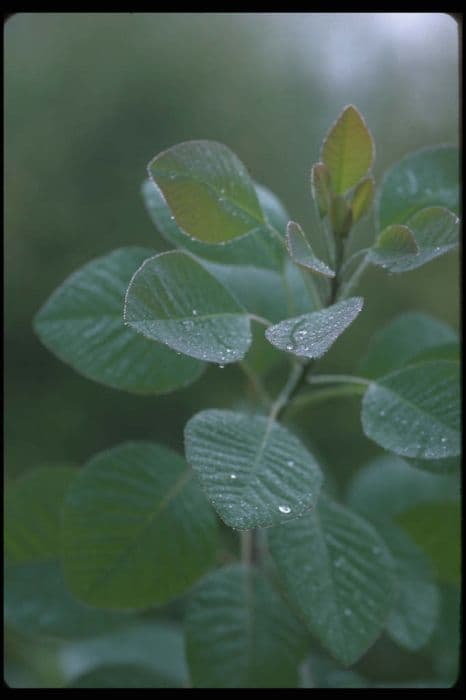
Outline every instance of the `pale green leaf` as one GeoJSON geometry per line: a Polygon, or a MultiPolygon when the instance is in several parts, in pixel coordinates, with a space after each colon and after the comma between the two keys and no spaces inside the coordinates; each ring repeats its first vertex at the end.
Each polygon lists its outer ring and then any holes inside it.
{"type": "Polygon", "coordinates": [[[310,244],[307,240],[301,227],[293,221],[289,221],[287,228],[286,242],[289,253],[294,262],[303,267],[309,269],[315,273],[321,275],[331,278],[335,276],[334,271],[315,255],[310,244]]]}
{"type": "Polygon", "coordinates": [[[128,613],[103,610],[88,607],[74,598],[65,585],[60,563],[56,560],[49,560],[11,565],[7,564],[4,579],[5,588],[4,592],[5,618],[7,623],[23,634],[58,639],[78,639],[100,634],[107,633],[132,622],[128,613]]]}
{"type": "Polygon", "coordinates": [[[205,493],[221,518],[228,526],[239,529],[271,526],[298,517],[316,504],[322,480],[320,469],[314,458],[295,436],[279,424],[263,416],[253,416],[222,410],[207,410],[197,414],[186,424],[185,433],[186,458],[193,468],[205,493]]]}
{"type": "Polygon", "coordinates": [[[233,152],[225,145],[212,141],[201,140],[180,143],[157,155],[148,165],[149,175],[160,189],[172,212],[179,227],[188,235],[208,243],[221,243],[253,232],[255,228],[264,226],[265,220],[252,181],[245,167],[233,152]]]}
{"type": "Polygon", "coordinates": [[[148,338],[162,342],[177,351],[198,359],[225,364],[238,361],[243,358],[251,343],[250,322],[246,312],[220,283],[192,257],[182,252],[174,251],[158,255],[146,261],[133,276],[127,291],[125,306],[125,321],[133,328],[148,338]]]}
{"type": "Polygon", "coordinates": [[[168,678],[174,686],[187,685],[188,679],[188,671],[185,657],[183,633],[179,625],[154,619],[141,622],[135,621],[130,625],[119,629],[110,634],[69,643],[60,650],[60,660],[64,671],[72,681],[81,675],[90,673],[102,666],[131,664],[168,678]]]}
{"type": "MultiPolygon", "coordinates": [[[[205,243],[188,236],[179,228],[172,214],[159,189],[152,180],[148,179],[143,184],[142,193],[147,210],[158,231],[171,243],[177,247],[184,249],[206,260],[223,264],[240,265],[251,265],[255,267],[278,270],[283,267],[284,247],[265,225],[255,229],[248,235],[228,241],[222,245],[205,243]]],[[[281,203],[269,190],[256,184],[256,193],[265,215],[272,225],[280,232],[284,231],[289,218],[281,203]]]]}
{"type": "Polygon", "coordinates": [[[385,175],[376,200],[376,211],[380,230],[391,224],[405,224],[418,211],[427,207],[444,207],[458,214],[459,177],[458,148],[451,146],[436,146],[422,149],[406,156],[392,167],[385,175]]]}
{"type": "Polygon", "coordinates": [[[327,167],[324,163],[316,163],[312,166],[311,173],[311,192],[318,209],[319,215],[322,219],[327,214],[331,197],[331,193],[332,189],[330,173],[327,167]]]}
{"type": "Polygon", "coordinates": [[[263,576],[251,568],[235,565],[217,571],[204,579],[195,590],[188,611],[186,622],[186,643],[187,655],[193,686],[199,688],[287,688],[298,687],[298,666],[303,654],[304,635],[301,627],[291,612],[263,576]]]}
{"type": "Polygon", "coordinates": [[[35,330],[44,345],[60,359],[88,378],[114,388],[144,394],[169,392],[190,383],[199,377],[205,366],[201,363],[185,357],[177,357],[175,353],[160,343],[152,343],[123,324],[123,308],[126,289],[132,276],[144,260],[154,254],[152,250],[132,247],[119,249],[103,257],[93,260],[74,273],[54,292],[35,318],[34,324],[35,330]]]}
{"type": "Polygon", "coordinates": [[[359,314],[363,306],[363,299],[359,297],[353,297],[339,302],[321,310],[305,314],[301,316],[287,319],[267,328],[266,336],[270,343],[281,350],[289,352],[300,357],[315,358],[321,357],[354,320],[359,314]]]}
{"type": "Polygon", "coordinates": [[[363,397],[361,418],[364,434],[382,447],[402,456],[423,459],[441,459],[460,455],[460,383],[458,362],[434,361],[419,364],[395,371],[371,384],[363,397]]]}
{"type": "Polygon", "coordinates": [[[124,444],[95,455],[79,473],[67,493],[64,506],[63,540],[65,580],[71,591],[80,599],[90,604],[106,608],[141,608],[170,601],[187,589],[212,565],[215,555],[217,531],[214,517],[184,460],[171,450],[152,443],[135,442],[124,444]]]}
{"type": "Polygon", "coordinates": [[[373,202],[375,190],[375,180],[370,176],[361,181],[355,190],[351,200],[351,204],[353,223],[356,223],[367,214],[373,202]]]}
{"type": "Polygon", "coordinates": [[[60,550],[61,509],[65,492],[77,472],[73,467],[40,467],[29,472],[13,482],[8,483],[5,501],[5,554],[10,563],[30,562],[58,558],[60,550]]]}
{"type": "Polygon", "coordinates": [[[460,505],[459,500],[442,501],[438,499],[434,501],[417,504],[408,509],[397,516],[397,521],[419,547],[428,554],[435,567],[439,580],[448,583],[460,584],[461,575],[461,536],[460,505]]]}
{"type": "Polygon", "coordinates": [[[381,232],[372,248],[368,251],[367,258],[372,264],[380,266],[391,271],[403,271],[403,266],[406,262],[407,256],[410,261],[419,254],[419,247],[411,229],[404,225],[397,224],[389,226],[381,232]]]}
{"type": "Polygon", "coordinates": [[[372,165],[375,153],[375,148],[371,134],[362,116],[354,106],[348,105],[342,112],[328,133],[323,143],[321,153],[321,159],[330,172],[333,189],[335,193],[342,194],[355,185],[365,176],[372,165]]]}
{"type": "Polygon", "coordinates": [[[418,355],[423,351],[434,350],[438,347],[457,340],[457,333],[446,324],[426,314],[418,312],[406,312],[393,318],[372,337],[367,353],[360,362],[359,372],[368,377],[372,378],[379,377],[393,370],[412,363],[422,358],[418,355]]]}
{"type": "Polygon", "coordinates": [[[270,551],[282,578],[290,601],[296,605],[309,628],[327,650],[345,666],[355,663],[367,650],[381,633],[394,601],[395,583],[392,558],[383,541],[371,525],[349,510],[321,495],[317,509],[303,517],[271,530],[268,535],[270,551]]]}

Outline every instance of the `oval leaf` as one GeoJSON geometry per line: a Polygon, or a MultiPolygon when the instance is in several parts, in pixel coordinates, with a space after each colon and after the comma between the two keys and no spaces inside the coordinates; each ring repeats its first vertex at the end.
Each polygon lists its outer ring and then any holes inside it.
{"type": "Polygon", "coordinates": [[[71,590],[78,598],[90,604],[106,608],[140,608],[167,602],[186,590],[212,565],[216,546],[216,521],[199,488],[191,478],[191,472],[182,458],[170,450],[152,443],[126,443],[97,455],[82,469],[69,490],[65,499],[63,537],[65,579],[71,590]]]}
{"type": "Polygon", "coordinates": [[[132,276],[144,260],[154,254],[152,250],[131,247],[117,250],[101,258],[93,260],[74,273],[56,290],[35,317],[34,328],[43,344],[60,359],[88,378],[114,388],[142,394],[165,393],[190,383],[199,377],[204,368],[204,364],[185,357],[180,357],[163,345],[152,343],[124,325],[123,308],[126,289],[132,276]]]}
{"type": "Polygon", "coordinates": [[[179,227],[190,236],[207,243],[221,243],[250,233],[258,226],[262,226],[265,222],[264,216],[259,204],[253,183],[245,167],[233,152],[224,145],[213,141],[201,141],[183,142],[172,147],[155,157],[148,165],[149,175],[160,189],[172,212],[179,227]]]}
{"type": "Polygon", "coordinates": [[[364,434],[384,448],[402,456],[424,459],[441,459],[460,455],[460,393],[459,364],[442,360],[424,363],[393,372],[370,385],[363,398],[361,415],[364,434]]]}
{"type": "Polygon", "coordinates": [[[294,262],[303,267],[310,269],[317,274],[331,278],[335,276],[334,271],[330,268],[314,254],[310,244],[307,240],[301,227],[293,221],[289,221],[287,227],[286,242],[289,253],[294,262]]]}
{"type": "Polygon", "coordinates": [[[406,257],[410,260],[419,253],[419,247],[411,229],[403,225],[392,225],[383,230],[373,247],[369,251],[366,258],[372,263],[380,266],[393,272],[396,271],[400,272],[406,262],[406,257]]]}
{"type": "Polygon", "coordinates": [[[186,619],[186,649],[193,686],[199,688],[283,688],[298,687],[298,666],[303,654],[303,632],[298,622],[264,577],[252,569],[237,565],[217,570],[199,584],[191,600],[186,619]]]}
{"type": "Polygon", "coordinates": [[[371,167],[373,162],[375,149],[371,134],[362,116],[354,106],[348,105],[342,112],[328,133],[323,143],[321,151],[321,159],[330,172],[333,189],[336,194],[342,194],[355,185],[363,178],[371,167]]]}
{"type": "Polygon", "coordinates": [[[208,410],[197,414],[186,424],[185,433],[186,458],[193,467],[207,496],[223,521],[230,527],[241,529],[272,526],[289,519],[298,517],[315,505],[319,494],[322,477],[319,467],[314,458],[294,435],[277,423],[265,417],[245,415],[230,411],[208,410]]]}
{"type": "Polygon", "coordinates": [[[316,511],[281,527],[272,529],[268,535],[270,551],[285,585],[288,596],[297,607],[309,628],[327,650],[345,666],[355,663],[365,652],[381,633],[394,600],[395,584],[392,559],[384,543],[372,526],[350,511],[333,502],[327,497],[321,496],[316,511]]]}
{"type": "Polygon", "coordinates": [[[379,230],[383,229],[390,224],[406,224],[414,213],[427,207],[443,207],[458,214],[459,166],[458,158],[459,154],[458,148],[451,146],[437,146],[422,149],[408,155],[395,165],[385,174],[376,202],[376,208],[379,230]]]}
{"type": "Polygon", "coordinates": [[[324,309],[293,318],[287,319],[267,328],[265,334],[270,343],[281,350],[289,352],[300,357],[317,358],[322,356],[355,319],[363,308],[363,299],[359,297],[353,297],[337,303],[324,309]]]}
{"type": "Polygon", "coordinates": [[[66,490],[77,473],[77,469],[70,467],[42,467],[33,470],[7,486],[5,504],[5,553],[10,563],[30,562],[56,558],[60,555],[61,508],[66,490]]]}
{"type": "Polygon", "coordinates": [[[322,218],[327,214],[331,197],[331,190],[332,192],[330,172],[324,163],[317,163],[312,166],[311,175],[311,190],[313,198],[317,206],[319,212],[319,216],[322,218]]]}
{"type": "Polygon", "coordinates": [[[145,261],[133,277],[127,291],[125,306],[125,321],[133,328],[146,337],[157,340],[186,355],[207,361],[225,364],[238,361],[243,358],[251,343],[250,322],[245,310],[238,304],[224,287],[192,257],[181,252],[173,251],[158,255],[145,261]]]}
{"type": "Polygon", "coordinates": [[[379,377],[395,369],[415,362],[418,355],[423,351],[433,349],[446,343],[457,340],[457,333],[446,324],[426,314],[415,312],[407,312],[395,317],[372,337],[367,353],[359,365],[359,371],[365,376],[372,378],[379,377]]]}
{"type": "Polygon", "coordinates": [[[375,189],[375,180],[371,177],[367,177],[356,187],[351,202],[351,204],[353,223],[357,223],[365,214],[367,214],[373,202],[375,189]]]}
{"type": "Polygon", "coordinates": [[[332,230],[336,236],[346,237],[351,229],[353,221],[352,216],[352,211],[351,207],[343,196],[335,196],[331,199],[329,214],[332,230]]]}
{"type": "MultiPolygon", "coordinates": [[[[283,267],[284,248],[277,239],[265,225],[256,229],[246,236],[228,241],[222,245],[205,243],[187,236],[178,226],[161,192],[152,180],[148,179],[144,182],[142,191],[146,208],[153,222],[161,235],[176,247],[184,249],[206,260],[223,264],[240,265],[253,265],[257,267],[275,270],[279,270],[283,267]]],[[[279,232],[284,231],[289,218],[280,201],[267,188],[255,184],[256,194],[268,220],[279,232]]]]}

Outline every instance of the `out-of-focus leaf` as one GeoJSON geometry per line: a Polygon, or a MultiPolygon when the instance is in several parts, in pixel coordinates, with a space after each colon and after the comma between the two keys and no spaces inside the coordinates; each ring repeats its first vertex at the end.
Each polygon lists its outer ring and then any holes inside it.
{"type": "Polygon", "coordinates": [[[457,333],[446,324],[426,314],[418,312],[406,312],[394,318],[372,337],[367,353],[362,359],[359,365],[359,372],[370,378],[375,378],[387,374],[393,370],[417,361],[421,352],[431,350],[435,351],[438,347],[457,340],[457,333]]]}
{"type": "Polygon", "coordinates": [[[298,686],[298,666],[304,654],[305,637],[302,627],[264,577],[252,568],[236,565],[217,571],[204,579],[195,590],[186,618],[187,655],[193,686],[200,688],[292,688],[298,686]]]}
{"type": "Polygon", "coordinates": [[[125,303],[125,320],[134,329],[148,338],[162,342],[177,351],[202,360],[224,364],[235,362],[243,358],[251,343],[250,321],[245,309],[237,303],[224,286],[193,258],[183,252],[173,251],[158,255],[146,261],[134,275],[128,288],[125,303]]]}
{"type": "Polygon", "coordinates": [[[441,459],[460,455],[460,380],[458,363],[445,361],[431,361],[397,370],[371,384],[363,397],[361,419],[365,435],[384,448],[402,456],[423,459],[441,459]]]}
{"type": "Polygon", "coordinates": [[[208,243],[221,243],[250,233],[264,226],[265,218],[260,206],[252,181],[245,167],[233,152],[225,145],[212,141],[201,140],[180,143],[157,155],[148,165],[149,174],[161,191],[171,210],[178,225],[187,235],[208,243]]]}
{"type": "Polygon", "coordinates": [[[459,165],[458,158],[459,153],[458,148],[451,146],[437,146],[422,149],[409,154],[387,171],[380,188],[376,201],[376,210],[379,230],[383,230],[387,226],[391,224],[406,224],[415,213],[427,207],[444,207],[458,214],[459,165]]]}
{"type": "Polygon", "coordinates": [[[353,297],[339,302],[324,309],[293,318],[286,319],[273,326],[269,326],[266,331],[266,336],[269,341],[273,345],[281,350],[289,352],[300,357],[317,358],[325,354],[335,341],[357,317],[362,309],[363,301],[362,297],[353,297]]]}
{"type": "Polygon", "coordinates": [[[168,688],[179,687],[174,685],[162,676],[145,668],[135,665],[124,664],[120,665],[111,665],[101,666],[75,679],[67,688],[94,689],[112,688],[117,689],[133,688],[135,689],[142,688],[168,688]]]}
{"type": "Polygon", "coordinates": [[[283,526],[271,529],[268,534],[270,551],[282,578],[290,601],[296,605],[309,628],[331,654],[346,666],[353,664],[361,657],[381,633],[395,597],[394,563],[382,539],[370,524],[349,510],[321,495],[316,510],[283,526]]]}
{"type": "Polygon", "coordinates": [[[208,410],[197,414],[186,424],[185,433],[186,458],[193,467],[207,496],[222,519],[228,526],[239,529],[271,526],[299,516],[316,504],[322,480],[320,469],[314,458],[295,436],[279,424],[262,416],[251,416],[230,411],[208,410]]]}
{"type": "Polygon", "coordinates": [[[348,105],[342,112],[328,133],[323,143],[321,153],[321,160],[327,167],[330,173],[333,191],[338,194],[342,194],[355,185],[365,176],[372,165],[375,151],[373,140],[370,132],[362,116],[354,106],[348,105]]]}
{"type": "Polygon", "coordinates": [[[126,289],[132,276],[144,260],[153,255],[153,250],[129,247],[116,250],[103,257],[93,260],[71,275],[51,296],[35,317],[34,326],[37,334],[46,347],[60,359],[88,378],[114,388],[142,394],[165,393],[190,383],[199,377],[205,367],[202,363],[186,357],[180,357],[164,345],[149,341],[123,324],[123,308],[126,289]]]}
{"type": "Polygon", "coordinates": [[[153,443],[135,442],[123,444],[94,456],[78,474],[67,493],[64,506],[63,540],[65,580],[71,591],[83,602],[105,608],[141,608],[170,601],[190,587],[214,563],[217,531],[215,518],[184,460],[171,450],[153,443]]]}

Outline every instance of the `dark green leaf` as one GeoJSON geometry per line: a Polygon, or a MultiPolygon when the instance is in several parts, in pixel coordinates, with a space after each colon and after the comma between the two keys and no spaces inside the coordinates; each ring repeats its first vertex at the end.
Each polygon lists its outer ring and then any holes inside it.
{"type": "Polygon", "coordinates": [[[208,243],[221,243],[247,234],[264,225],[265,219],[257,198],[253,183],[245,167],[233,152],[224,145],[213,141],[187,141],[172,147],[155,157],[148,165],[148,173],[160,189],[171,210],[178,225],[188,235],[208,243]]]}
{"type": "Polygon", "coordinates": [[[111,688],[118,689],[132,688],[136,689],[141,688],[169,688],[176,687],[160,675],[149,670],[135,665],[123,664],[121,665],[114,665],[101,666],[79,677],[66,687],[68,688],[93,689],[111,688]]]}
{"type": "Polygon", "coordinates": [[[387,172],[382,183],[376,202],[376,211],[380,230],[391,224],[406,224],[412,215],[418,211],[427,207],[444,207],[458,214],[458,193],[459,177],[458,148],[451,146],[436,146],[422,149],[409,154],[387,172]]]}
{"type": "Polygon", "coordinates": [[[57,558],[60,553],[61,510],[64,494],[78,470],[71,467],[41,467],[33,470],[8,485],[5,502],[5,553],[10,563],[18,563],[57,558]]]}
{"type": "Polygon", "coordinates": [[[316,504],[322,480],[320,469],[314,458],[294,435],[279,424],[263,416],[251,416],[230,411],[208,410],[197,414],[187,423],[185,430],[186,459],[192,465],[207,496],[224,522],[230,527],[241,529],[272,526],[289,519],[298,517],[316,504]]]}
{"type": "Polygon", "coordinates": [[[65,498],[63,535],[65,579],[72,592],[80,599],[90,604],[106,608],[140,608],[164,603],[176,597],[189,587],[212,565],[215,554],[217,532],[215,519],[184,460],[171,450],[152,443],[136,442],[123,444],[93,457],[74,480],[65,498]]]}
{"type": "Polygon", "coordinates": [[[241,360],[251,343],[250,322],[246,312],[217,280],[194,259],[185,253],[174,251],[158,255],[146,261],[134,275],[127,292],[125,306],[125,321],[144,336],[164,343],[173,349],[195,358],[225,364],[241,360]]]}
{"type": "Polygon", "coordinates": [[[7,623],[24,634],[59,639],[76,639],[104,633],[130,623],[131,619],[127,613],[107,611],[91,608],[74,599],[65,586],[60,563],[54,559],[23,564],[7,565],[5,575],[5,616],[7,623]]]}
{"type": "Polygon", "coordinates": [[[63,361],[88,378],[114,388],[137,393],[166,393],[192,382],[199,377],[204,368],[203,364],[185,357],[177,357],[175,353],[159,343],[151,343],[130,328],[125,327],[123,320],[123,308],[126,289],[132,276],[144,260],[153,254],[151,250],[139,248],[123,248],[90,262],[70,276],[52,295],[36,316],[34,325],[36,333],[47,348],[63,361]]]}
{"type": "Polygon", "coordinates": [[[460,384],[458,363],[445,361],[432,361],[395,371],[371,384],[363,397],[361,418],[364,434],[382,447],[403,456],[422,459],[441,459],[460,455],[460,384]]]}
{"type": "MultiPolygon", "coordinates": [[[[151,218],[159,232],[172,244],[188,251],[206,260],[223,264],[246,265],[275,270],[279,270],[283,267],[284,247],[266,226],[259,227],[246,236],[226,242],[222,245],[205,243],[189,237],[179,228],[172,214],[159,189],[149,178],[143,185],[143,195],[146,207],[151,218]]],[[[266,216],[279,231],[284,231],[288,217],[280,202],[265,188],[256,184],[256,193],[266,216]]]]}
{"type": "Polygon", "coordinates": [[[252,569],[237,565],[216,571],[204,580],[196,589],[188,611],[186,625],[188,662],[194,687],[203,688],[287,688],[298,687],[298,666],[303,654],[304,637],[300,625],[263,576],[252,569]]]}
{"type": "Polygon", "coordinates": [[[304,314],[298,317],[287,319],[267,328],[266,337],[275,347],[301,357],[314,358],[321,357],[355,319],[363,308],[363,299],[359,297],[353,297],[339,302],[322,310],[304,314]]]}
{"type": "Polygon", "coordinates": [[[336,194],[342,194],[355,185],[365,176],[372,165],[375,151],[373,140],[370,132],[362,116],[354,106],[348,105],[342,112],[328,133],[323,143],[321,151],[321,159],[330,172],[333,190],[336,194]]]}
{"type": "Polygon", "coordinates": [[[443,501],[437,501],[422,503],[411,507],[397,516],[397,521],[400,525],[419,546],[422,550],[426,552],[435,566],[439,580],[448,583],[460,583],[461,562],[460,539],[461,535],[460,508],[459,500],[443,501]]]}
{"type": "Polygon", "coordinates": [[[359,365],[359,371],[365,376],[372,378],[383,376],[393,370],[416,361],[420,352],[426,350],[435,349],[440,346],[457,340],[457,334],[446,324],[426,314],[415,312],[406,312],[394,318],[372,337],[367,353],[359,365]]]}
{"type": "Polygon", "coordinates": [[[334,271],[330,269],[327,265],[314,254],[310,244],[306,239],[303,230],[297,223],[290,221],[287,226],[287,230],[286,241],[288,250],[291,257],[295,263],[311,270],[317,274],[330,278],[335,276],[334,271]]]}
{"type": "Polygon", "coordinates": [[[283,526],[269,530],[268,539],[271,553],[283,580],[290,600],[297,606],[310,629],[330,653],[346,666],[353,664],[361,657],[381,633],[394,600],[395,584],[392,559],[383,541],[371,525],[350,511],[321,495],[316,511],[310,513],[283,526]]]}
{"type": "Polygon", "coordinates": [[[457,339],[454,341],[436,345],[435,347],[425,349],[415,356],[411,362],[415,363],[432,360],[439,360],[460,361],[460,347],[457,339]]]}

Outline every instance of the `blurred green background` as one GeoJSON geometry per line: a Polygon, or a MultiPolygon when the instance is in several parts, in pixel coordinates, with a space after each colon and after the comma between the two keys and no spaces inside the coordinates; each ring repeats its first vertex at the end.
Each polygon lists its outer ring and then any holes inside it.
{"type": "MultiPolygon", "coordinates": [[[[210,368],[198,384],[169,396],[142,398],[116,392],[79,376],[44,349],[30,328],[33,316],[55,288],[75,269],[97,256],[123,245],[165,247],[145,212],[139,191],[147,162],[160,151],[184,139],[213,139],[226,143],[247,166],[254,179],[268,186],[284,201],[291,216],[310,231],[315,224],[308,185],[310,165],[318,159],[321,140],[345,104],[354,103],[365,116],[377,144],[376,177],[407,152],[426,145],[458,141],[458,54],[456,22],[447,14],[187,13],[18,13],[5,24],[6,168],[6,441],[7,475],[12,476],[42,464],[81,463],[96,452],[127,439],[153,439],[181,450],[183,425],[196,410],[239,402],[246,386],[237,368],[210,368]]],[[[365,277],[360,291],[366,298],[365,310],[352,329],[336,344],[323,363],[327,370],[352,371],[373,332],[401,310],[423,310],[457,327],[459,302],[458,256],[452,253],[404,276],[389,276],[374,267],[365,277]]],[[[313,441],[330,473],[344,478],[377,450],[361,434],[356,400],[327,403],[300,420],[299,429],[313,441]]],[[[361,239],[372,235],[369,224],[360,228],[361,239]]]]}

